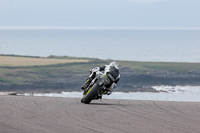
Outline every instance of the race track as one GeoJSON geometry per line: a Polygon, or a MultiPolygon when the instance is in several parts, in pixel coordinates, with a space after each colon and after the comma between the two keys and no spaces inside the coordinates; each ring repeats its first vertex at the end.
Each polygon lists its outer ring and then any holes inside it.
{"type": "Polygon", "coordinates": [[[72,98],[38,97],[12,96],[0,96],[0,133],[200,133],[200,103],[180,102],[170,102],[148,101],[126,100],[106,100],[92,101],[92,103],[88,105],[80,103],[80,99],[72,98]]]}

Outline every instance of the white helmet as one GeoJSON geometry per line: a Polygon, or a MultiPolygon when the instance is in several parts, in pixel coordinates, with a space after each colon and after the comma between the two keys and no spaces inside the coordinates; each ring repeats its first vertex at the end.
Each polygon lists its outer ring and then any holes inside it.
{"type": "Polygon", "coordinates": [[[112,62],[108,65],[114,67],[117,69],[120,69],[118,67],[118,63],[114,62],[112,62]]]}

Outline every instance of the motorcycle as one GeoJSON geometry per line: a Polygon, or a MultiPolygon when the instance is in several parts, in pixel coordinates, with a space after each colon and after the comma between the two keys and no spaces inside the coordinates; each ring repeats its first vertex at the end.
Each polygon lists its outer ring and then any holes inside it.
{"type": "Polygon", "coordinates": [[[115,79],[113,75],[117,75],[115,73],[111,71],[112,72],[106,73],[106,74],[99,71],[96,72],[96,77],[92,80],[89,86],[84,90],[82,99],[81,100],[82,103],[88,104],[93,100],[97,100],[102,98],[103,94],[105,94],[107,90],[106,88],[106,84],[107,85],[111,82],[115,81],[115,79]]]}

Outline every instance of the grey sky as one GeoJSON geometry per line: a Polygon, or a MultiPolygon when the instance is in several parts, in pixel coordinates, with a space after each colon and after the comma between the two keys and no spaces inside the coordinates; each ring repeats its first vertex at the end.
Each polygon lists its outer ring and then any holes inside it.
{"type": "Polygon", "coordinates": [[[161,27],[172,28],[176,27],[183,28],[200,28],[200,0],[0,0],[0,27],[9,26],[34,26],[75,27],[150,27],[154,28],[161,27]]]}

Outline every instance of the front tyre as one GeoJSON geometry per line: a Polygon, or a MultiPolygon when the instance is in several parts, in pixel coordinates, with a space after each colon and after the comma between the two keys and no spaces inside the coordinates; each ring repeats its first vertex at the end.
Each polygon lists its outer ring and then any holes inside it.
{"type": "Polygon", "coordinates": [[[89,104],[95,97],[100,89],[100,87],[97,83],[93,85],[84,96],[81,100],[82,103],[89,104]]]}

